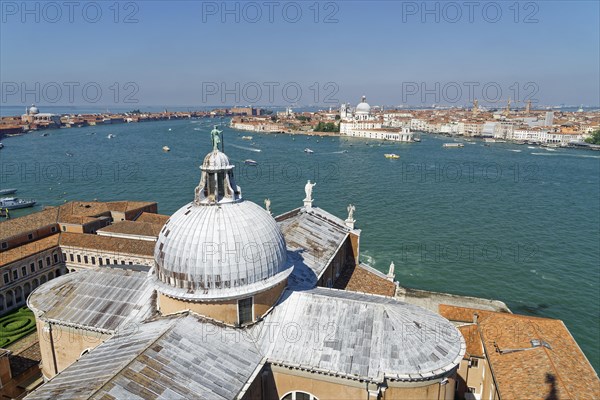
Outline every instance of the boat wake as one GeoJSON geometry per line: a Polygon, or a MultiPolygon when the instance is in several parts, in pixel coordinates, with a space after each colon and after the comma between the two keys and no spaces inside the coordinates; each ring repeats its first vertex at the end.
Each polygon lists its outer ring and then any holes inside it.
{"type": "Polygon", "coordinates": [[[253,148],[248,147],[240,146],[233,144],[228,144],[228,146],[234,147],[240,149],[255,152],[260,152],[263,150],[259,149],[253,148]]]}
{"type": "Polygon", "coordinates": [[[587,158],[600,159],[600,156],[592,155],[586,155],[574,154],[562,153],[558,154],[548,153],[531,153],[531,155],[542,156],[562,156],[580,158],[587,158]]]}

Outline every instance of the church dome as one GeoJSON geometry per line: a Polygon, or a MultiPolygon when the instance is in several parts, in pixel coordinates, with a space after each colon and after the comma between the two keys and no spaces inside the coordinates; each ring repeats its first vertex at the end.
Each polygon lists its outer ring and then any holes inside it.
{"type": "Polygon", "coordinates": [[[38,108],[34,105],[32,105],[29,109],[28,111],[29,115],[34,115],[39,113],[39,112],[38,108]]]}
{"type": "Polygon", "coordinates": [[[358,114],[370,114],[371,109],[370,105],[366,102],[366,98],[367,97],[363,96],[360,103],[357,106],[355,110],[355,113],[358,114]]]}
{"type": "Polygon", "coordinates": [[[283,235],[274,218],[265,210],[254,203],[242,199],[240,189],[235,183],[233,173],[234,166],[230,164],[227,156],[218,149],[218,138],[213,151],[206,156],[201,167],[202,173],[201,181],[195,192],[195,199],[175,212],[162,229],[157,240],[154,253],[159,291],[173,297],[192,300],[230,298],[253,294],[279,284],[285,280],[291,271],[291,265],[287,263],[287,249],[283,235]]]}

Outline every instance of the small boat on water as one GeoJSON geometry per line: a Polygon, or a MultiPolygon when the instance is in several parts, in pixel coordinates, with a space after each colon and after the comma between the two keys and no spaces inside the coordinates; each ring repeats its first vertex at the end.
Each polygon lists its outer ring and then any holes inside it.
{"type": "Polygon", "coordinates": [[[258,165],[258,162],[254,160],[250,159],[247,159],[243,162],[247,165],[255,166],[258,165]]]}
{"type": "Polygon", "coordinates": [[[162,149],[163,151],[168,152],[170,151],[170,148],[167,146],[163,146],[162,149]]]}
{"type": "Polygon", "coordinates": [[[34,206],[37,202],[33,200],[26,200],[13,197],[8,197],[6,198],[0,198],[0,208],[11,210],[14,209],[18,209],[30,207],[34,206]]]}
{"type": "Polygon", "coordinates": [[[385,158],[392,159],[399,159],[400,157],[400,156],[394,153],[390,153],[388,154],[384,154],[385,158]]]}
{"type": "Polygon", "coordinates": [[[8,189],[0,189],[0,196],[3,195],[7,195],[16,193],[17,189],[10,188],[8,189]]]}
{"type": "Polygon", "coordinates": [[[172,131],[172,128],[169,128],[168,131],[172,131]]]}
{"type": "Polygon", "coordinates": [[[305,148],[304,151],[306,153],[311,154],[315,152],[309,148],[305,148]]]}
{"type": "Polygon", "coordinates": [[[460,148],[464,147],[464,144],[460,143],[444,143],[443,146],[445,148],[460,148]]]}
{"type": "Polygon", "coordinates": [[[251,136],[242,136],[242,138],[240,139],[247,140],[251,140],[254,138],[251,136]]]}
{"type": "Polygon", "coordinates": [[[106,137],[109,139],[110,139],[117,137],[113,134],[110,134],[106,137]]]}
{"type": "Polygon", "coordinates": [[[73,153],[68,152],[64,153],[67,155],[65,156],[72,157],[73,157],[73,153]]]}
{"type": "Polygon", "coordinates": [[[45,132],[40,135],[43,137],[47,137],[49,134],[45,132]]]}

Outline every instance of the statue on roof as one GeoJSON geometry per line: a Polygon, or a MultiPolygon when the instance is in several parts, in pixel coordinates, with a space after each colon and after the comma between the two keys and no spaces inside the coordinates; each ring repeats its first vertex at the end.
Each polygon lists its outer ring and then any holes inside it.
{"type": "Polygon", "coordinates": [[[313,187],[317,184],[315,183],[311,183],[311,181],[309,179],[307,183],[305,186],[305,190],[306,196],[305,201],[312,201],[312,193],[313,187]]]}
{"type": "Polygon", "coordinates": [[[219,130],[217,125],[214,125],[214,129],[211,132],[211,138],[213,147],[213,151],[217,151],[219,149],[219,145],[221,142],[221,138],[220,136],[223,131],[219,130]]]}
{"type": "Polygon", "coordinates": [[[355,206],[353,204],[349,204],[347,208],[348,213],[348,217],[347,219],[348,221],[352,221],[353,219],[353,214],[355,210],[355,206]]]}
{"type": "Polygon", "coordinates": [[[264,200],[266,211],[270,213],[271,213],[270,206],[271,206],[271,202],[269,198],[267,198],[264,200]]]}

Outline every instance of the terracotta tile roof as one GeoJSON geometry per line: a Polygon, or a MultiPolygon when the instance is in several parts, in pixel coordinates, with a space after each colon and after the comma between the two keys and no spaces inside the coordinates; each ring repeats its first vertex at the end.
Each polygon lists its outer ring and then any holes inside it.
{"type": "Polygon", "coordinates": [[[85,234],[62,232],[60,238],[60,246],[66,246],[84,248],[104,251],[107,252],[138,255],[144,257],[153,257],[155,243],[151,241],[117,238],[92,234],[85,234]]]}
{"type": "Polygon", "coordinates": [[[73,224],[84,224],[95,221],[100,216],[110,216],[111,211],[124,212],[137,210],[156,203],[152,202],[122,201],[112,202],[91,202],[73,201],[57,207],[48,207],[41,211],[24,216],[7,220],[0,222],[0,240],[24,234],[59,222],[73,224]]]}
{"type": "Polygon", "coordinates": [[[170,217],[171,216],[166,215],[143,212],[136,220],[136,222],[145,222],[155,224],[159,224],[163,225],[167,222],[170,217]]]}
{"type": "Polygon", "coordinates": [[[146,222],[132,221],[125,220],[115,223],[98,230],[98,232],[117,233],[127,234],[132,235],[149,236],[158,237],[159,233],[163,226],[163,224],[154,224],[146,222]]]}
{"type": "Polygon", "coordinates": [[[552,399],[583,399],[600,398],[600,381],[597,374],[579,347],[562,321],[553,319],[526,316],[442,305],[439,306],[440,314],[449,319],[463,321],[467,319],[473,320],[473,314],[478,313],[478,329],[482,333],[484,346],[498,386],[501,398],[552,399]],[[543,346],[533,348],[531,340],[542,340],[549,344],[551,348],[543,346]],[[508,352],[510,348],[518,351],[508,352]]]}
{"type": "Polygon", "coordinates": [[[59,207],[60,209],[60,219],[69,218],[70,216],[83,217],[97,217],[103,215],[110,216],[110,211],[121,212],[136,210],[155,203],[151,202],[122,201],[108,202],[101,202],[93,201],[89,202],[77,201],[73,201],[59,207]]]}
{"type": "Polygon", "coordinates": [[[37,229],[57,223],[58,208],[50,207],[41,211],[17,218],[13,218],[0,222],[0,240],[8,239],[8,238],[28,233],[37,229]]]}
{"type": "Polygon", "coordinates": [[[483,358],[484,356],[483,346],[477,325],[473,324],[469,325],[463,325],[458,327],[463,336],[465,340],[467,349],[464,358],[467,359],[471,356],[474,356],[483,358]]]}
{"type": "Polygon", "coordinates": [[[396,288],[395,284],[382,276],[380,276],[363,265],[361,265],[354,267],[346,267],[334,284],[334,288],[352,291],[389,296],[394,296],[396,288]]]}
{"type": "Polygon", "coordinates": [[[0,253],[0,266],[3,266],[48,249],[59,246],[59,233],[53,235],[10,249],[4,252],[0,253]]]}

